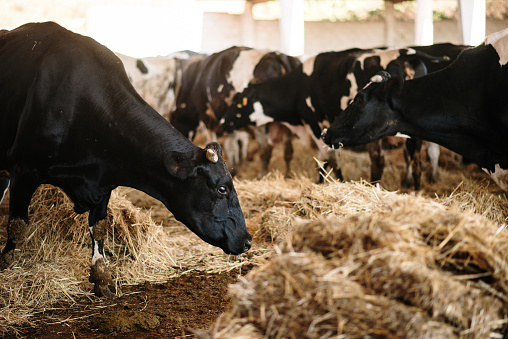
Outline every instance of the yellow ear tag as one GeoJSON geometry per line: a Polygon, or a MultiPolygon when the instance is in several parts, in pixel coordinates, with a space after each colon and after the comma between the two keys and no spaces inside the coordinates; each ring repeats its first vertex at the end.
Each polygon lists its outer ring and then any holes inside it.
{"type": "Polygon", "coordinates": [[[243,103],[242,101],[243,106],[246,106],[248,101],[247,97],[243,97],[243,103]]]}
{"type": "Polygon", "coordinates": [[[243,107],[242,104],[238,103],[236,106],[238,107],[236,108],[242,108],[243,107]]]}

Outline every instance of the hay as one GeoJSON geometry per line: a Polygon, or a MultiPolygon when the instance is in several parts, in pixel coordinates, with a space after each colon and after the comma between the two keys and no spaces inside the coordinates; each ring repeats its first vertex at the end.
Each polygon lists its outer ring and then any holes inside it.
{"type": "MultiPolygon", "coordinates": [[[[243,195],[242,205],[252,212],[251,201],[256,198],[261,222],[256,233],[266,240],[267,233],[278,242],[271,259],[250,273],[238,283],[231,286],[232,307],[210,330],[199,334],[199,338],[330,338],[353,337],[470,338],[501,337],[508,329],[507,308],[508,302],[508,233],[505,228],[506,202],[482,190],[469,190],[476,201],[485,202],[488,207],[470,206],[465,201],[468,191],[459,189],[445,199],[430,199],[415,195],[402,195],[361,183],[332,183],[320,186],[297,180],[286,182],[284,188],[277,178],[268,178],[255,184],[260,196],[243,195]]],[[[236,184],[238,191],[248,190],[249,182],[236,184]]]]}
{"type": "MultiPolygon", "coordinates": [[[[88,281],[91,256],[91,241],[88,228],[88,213],[78,215],[73,210],[73,204],[60,189],[44,184],[33,195],[29,211],[30,223],[26,242],[15,251],[15,265],[0,274],[0,334],[9,331],[16,331],[15,325],[30,322],[30,317],[41,310],[48,309],[60,301],[74,303],[80,297],[91,297],[92,284],[88,281]]],[[[130,189],[120,188],[113,191],[108,206],[108,227],[104,245],[104,250],[115,284],[120,285],[138,284],[143,282],[160,283],[194,270],[204,271],[214,273],[234,270],[269,251],[266,249],[255,249],[247,255],[237,257],[225,255],[222,250],[205,243],[175,220],[167,229],[153,221],[148,211],[136,207],[124,196],[130,189]]],[[[2,242],[6,240],[4,234],[2,242]]]]}
{"type": "MultiPolygon", "coordinates": [[[[87,214],[79,215],[73,212],[73,205],[60,189],[49,186],[40,187],[34,195],[30,207],[30,222],[27,240],[15,253],[16,265],[0,274],[0,330],[12,329],[13,325],[29,321],[32,314],[42,309],[49,308],[58,301],[75,302],[77,297],[91,295],[92,284],[88,282],[91,253],[91,243],[87,221],[87,214]]],[[[117,284],[132,284],[145,281],[158,282],[165,281],[176,272],[171,250],[166,245],[168,238],[162,227],[155,224],[148,213],[134,206],[114,190],[108,209],[108,233],[105,242],[105,252],[117,284]]]]}
{"type": "Polygon", "coordinates": [[[447,206],[455,205],[462,210],[468,210],[482,215],[500,224],[507,223],[508,219],[508,201],[504,193],[499,193],[500,189],[490,181],[477,181],[467,180],[460,183],[452,193],[439,199],[440,202],[447,206]]]}
{"type": "MultiPolygon", "coordinates": [[[[277,171],[260,180],[234,180],[249,231],[254,235],[254,247],[246,254],[238,257],[228,256],[219,249],[205,243],[175,220],[164,227],[153,222],[149,213],[133,206],[124,196],[125,190],[114,190],[108,209],[109,225],[105,251],[117,285],[136,284],[146,281],[157,282],[195,270],[216,273],[249,266],[260,266],[231,288],[232,308],[208,331],[199,335],[205,338],[303,337],[320,338],[345,336],[404,337],[459,336],[468,338],[495,337],[508,328],[504,315],[508,304],[506,257],[508,240],[504,227],[508,213],[506,198],[482,183],[466,180],[449,195],[433,199],[387,191],[362,182],[315,184],[307,177],[285,180],[277,171]]],[[[15,331],[16,324],[29,322],[32,315],[61,301],[74,302],[80,296],[90,296],[92,285],[88,281],[91,250],[86,214],[78,215],[73,212],[71,203],[59,189],[44,185],[33,197],[30,212],[31,220],[28,241],[16,251],[16,266],[0,274],[0,332],[7,330],[15,331]]]]}

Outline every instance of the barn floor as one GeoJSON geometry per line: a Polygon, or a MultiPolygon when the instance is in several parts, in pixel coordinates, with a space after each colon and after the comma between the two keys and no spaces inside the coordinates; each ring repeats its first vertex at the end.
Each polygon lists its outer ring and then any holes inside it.
{"type": "MultiPolygon", "coordinates": [[[[239,276],[247,273],[252,267],[243,268],[220,274],[210,274],[194,271],[161,284],[147,284],[123,287],[124,296],[116,300],[90,299],[81,299],[72,304],[59,304],[30,318],[31,324],[16,328],[18,332],[7,338],[29,337],[34,338],[104,338],[114,336],[125,338],[194,338],[192,329],[205,329],[213,325],[218,316],[228,307],[227,291],[228,285],[237,281],[239,276]],[[99,332],[98,325],[94,320],[98,315],[109,314],[117,314],[121,311],[143,311],[157,316],[161,324],[153,329],[138,330],[123,334],[99,332]]],[[[467,177],[472,177],[481,182],[488,182],[489,178],[474,166],[462,167],[451,152],[444,150],[440,158],[441,181],[433,184],[427,182],[428,164],[424,160],[424,177],[420,194],[431,197],[448,195],[467,177]]],[[[387,164],[381,185],[387,189],[405,193],[413,190],[400,187],[400,179],[404,172],[404,164],[401,148],[386,151],[387,164]]],[[[343,173],[346,180],[358,180],[362,177],[368,179],[369,163],[368,154],[342,151],[343,173]]],[[[126,196],[137,206],[151,209],[154,220],[164,225],[169,219],[167,211],[162,204],[138,191],[130,191],[126,196]]],[[[314,175],[316,164],[309,155],[309,150],[302,147],[297,139],[295,143],[295,156],[292,164],[293,176],[306,175],[314,175]]],[[[238,180],[255,180],[259,166],[257,160],[256,145],[251,145],[249,149],[254,158],[239,169],[238,180]]],[[[283,172],[282,148],[279,144],[274,150],[274,155],[270,168],[283,172]]],[[[4,201],[0,208],[0,215],[5,216],[8,210],[8,201],[4,201]]],[[[494,184],[489,183],[489,187],[496,189],[494,184]]],[[[242,192],[238,192],[241,201],[242,192]]],[[[147,325],[148,320],[141,324],[147,325]]]]}

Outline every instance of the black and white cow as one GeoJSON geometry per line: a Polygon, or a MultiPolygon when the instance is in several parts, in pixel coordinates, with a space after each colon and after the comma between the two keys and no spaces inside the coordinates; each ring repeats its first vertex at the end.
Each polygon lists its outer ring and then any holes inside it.
{"type": "Polygon", "coordinates": [[[175,104],[169,114],[170,121],[174,127],[190,140],[194,140],[199,122],[199,117],[198,112],[194,109],[186,109],[187,101],[190,101],[189,97],[191,96],[195,80],[197,78],[206,57],[205,55],[196,55],[191,57],[182,70],[182,74],[180,88],[175,99],[175,104]]]}
{"type": "MultiPolygon", "coordinates": [[[[222,122],[222,129],[229,131],[248,125],[260,126],[273,121],[285,122],[292,129],[301,124],[307,129],[298,128],[300,132],[307,132],[306,136],[300,133],[301,140],[313,137],[319,151],[317,158],[333,168],[338,178],[342,178],[338,156],[336,152],[327,148],[320,138],[321,130],[339,114],[360,88],[367,84],[370,77],[380,70],[385,69],[395,74],[417,76],[425,74],[426,69],[421,59],[441,61],[442,59],[408,49],[366,50],[353,49],[342,51],[321,53],[304,61],[303,68],[271,81],[259,84],[252,84],[242,93],[236,95],[222,122]]],[[[376,181],[381,179],[384,163],[384,158],[381,152],[381,144],[368,145],[371,159],[371,180],[376,181]]]]}
{"type": "Polygon", "coordinates": [[[504,190],[508,190],[508,94],[508,28],[487,37],[484,43],[474,48],[464,50],[451,65],[442,70],[417,79],[406,81],[400,76],[391,77],[387,74],[378,74],[368,86],[358,93],[351,105],[337,118],[323,136],[325,142],[330,145],[339,145],[350,146],[368,143],[388,135],[393,135],[398,132],[437,143],[473,161],[490,174],[499,186],[504,190]]]}
{"type": "MultiPolygon", "coordinates": [[[[234,94],[241,91],[251,83],[259,83],[272,78],[280,76],[301,65],[298,59],[275,51],[259,50],[240,46],[235,46],[225,50],[212,54],[200,62],[199,67],[196,65],[191,72],[184,71],[184,83],[188,83],[181,91],[177,98],[176,110],[171,113],[171,123],[181,132],[192,139],[199,127],[204,130],[213,132],[207,139],[212,140],[216,139],[215,133],[219,131],[218,124],[230,103],[234,94]]],[[[238,143],[226,140],[224,145],[230,166],[234,169],[240,158],[235,150],[229,148],[238,143]]],[[[241,136],[243,150],[242,154],[246,154],[246,148],[248,141],[248,134],[244,132],[241,136]]]]}
{"type": "Polygon", "coordinates": [[[90,38],[73,33],[52,22],[27,24],[13,30],[0,32],[0,160],[0,171],[7,171],[10,179],[10,202],[6,244],[0,256],[0,269],[8,268],[14,262],[14,249],[23,242],[28,221],[28,208],[32,194],[39,185],[47,183],[60,187],[74,203],[74,210],[78,213],[89,211],[89,224],[93,248],[90,279],[97,294],[112,297],[112,280],[105,262],[103,245],[107,224],[107,207],[111,191],[118,186],[128,186],[142,191],[161,201],[178,219],[203,240],[232,254],[241,254],[250,248],[252,239],[247,230],[232,179],[222,158],[220,145],[212,142],[203,149],[193,144],[144,101],[130,83],[121,61],[111,51],[90,38]]]}
{"type": "Polygon", "coordinates": [[[134,87],[141,96],[146,101],[157,111],[162,115],[168,118],[169,112],[174,110],[175,100],[181,85],[183,69],[191,57],[200,54],[190,51],[179,51],[163,56],[136,58],[116,53],[124,65],[128,76],[134,87]]]}

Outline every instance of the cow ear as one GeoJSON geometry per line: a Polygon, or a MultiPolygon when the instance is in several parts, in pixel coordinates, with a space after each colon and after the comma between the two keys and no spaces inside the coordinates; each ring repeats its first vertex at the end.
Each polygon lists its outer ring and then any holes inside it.
{"type": "Polygon", "coordinates": [[[181,180],[185,179],[193,173],[194,169],[193,163],[186,154],[179,152],[174,152],[172,151],[167,153],[164,160],[166,169],[171,175],[181,180]]]}
{"type": "Polygon", "coordinates": [[[399,76],[394,76],[396,77],[391,77],[386,83],[386,94],[391,97],[392,96],[397,96],[401,94],[404,83],[404,81],[403,77],[399,76]]]}

